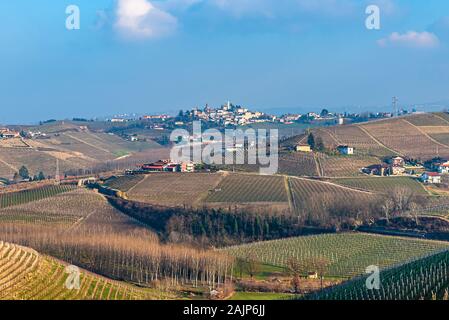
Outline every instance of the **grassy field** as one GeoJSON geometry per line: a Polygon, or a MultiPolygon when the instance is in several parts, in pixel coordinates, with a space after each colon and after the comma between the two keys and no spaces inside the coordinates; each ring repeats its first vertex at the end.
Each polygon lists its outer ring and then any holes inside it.
{"type": "Polygon", "coordinates": [[[70,290],[64,285],[70,274],[66,272],[65,265],[47,256],[43,256],[31,249],[7,243],[0,242],[0,286],[2,289],[0,293],[0,300],[130,300],[153,299],[162,299],[172,297],[168,294],[151,289],[142,289],[123,282],[115,281],[81,270],[80,277],[80,288],[70,290]]]}
{"type": "Polygon", "coordinates": [[[346,186],[366,190],[379,192],[384,193],[388,193],[392,191],[396,188],[404,187],[411,190],[414,194],[419,195],[426,195],[428,194],[419,181],[415,179],[408,177],[363,177],[359,178],[348,178],[334,179],[333,182],[346,186]]]}
{"type": "Polygon", "coordinates": [[[285,185],[284,177],[251,175],[239,174],[230,174],[223,179],[223,180],[208,197],[206,201],[208,202],[225,203],[240,203],[263,202],[288,202],[288,197],[285,185]]]}
{"type": "Polygon", "coordinates": [[[299,261],[314,257],[326,258],[330,263],[327,275],[333,277],[340,277],[349,278],[364,273],[366,268],[371,265],[382,267],[390,266],[416,258],[444,248],[449,247],[449,243],[383,236],[364,234],[335,234],[301,237],[254,243],[226,248],[226,252],[236,257],[244,258],[250,255],[257,258],[261,263],[284,267],[290,258],[294,258],[299,261]]]}

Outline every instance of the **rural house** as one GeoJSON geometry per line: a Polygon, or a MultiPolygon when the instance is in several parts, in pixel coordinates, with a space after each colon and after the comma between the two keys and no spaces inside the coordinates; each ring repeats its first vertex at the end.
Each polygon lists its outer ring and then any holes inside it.
{"type": "Polygon", "coordinates": [[[340,154],[347,155],[353,155],[354,153],[354,148],[346,145],[341,145],[337,147],[337,149],[340,154]]]}
{"type": "Polygon", "coordinates": [[[400,157],[396,157],[391,160],[391,164],[389,170],[391,175],[403,175],[405,172],[405,167],[404,169],[405,162],[404,158],[400,157]]]}
{"type": "Polygon", "coordinates": [[[298,144],[297,146],[296,144],[295,150],[298,152],[312,152],[311,146],[307,144],[298,144]]]}
{"type": "Polygon", "coordinates": [[[445,162],[440,164],[439,164],[437,168],[438,172],[441,174],[449,174],[449,162],[445,162]]]}
{"type": "Polygon", "coordinates": [[[441,183],[441,176],[439,173],[433,172],[424,172],[420,178],[420,180],[424,183],[433,184],[437,184],[441,183]]]}
{"type": "Polygon", "coordinates": [[[371,175],[386,176],[388,175],[389,171],[389,166],[385,164],[376,164],[363,168],[362,171],[363,173],[371,175]]]}

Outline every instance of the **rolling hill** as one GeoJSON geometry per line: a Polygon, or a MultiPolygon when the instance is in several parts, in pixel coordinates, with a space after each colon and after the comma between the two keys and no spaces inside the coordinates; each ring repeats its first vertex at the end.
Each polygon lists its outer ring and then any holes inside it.
{"type": "Polygon", "coordinates": [[[0,300],[128,300],[159,299],[170,298],[169,294],[150,289],[143,289],[124,282],[114,281],[98,275],[80,269],[80,287],[71,289],[65,285],[70,275],[68,265],[48,256],[40,254],[33,249],[4,242],[0,242],[0,300]]]}

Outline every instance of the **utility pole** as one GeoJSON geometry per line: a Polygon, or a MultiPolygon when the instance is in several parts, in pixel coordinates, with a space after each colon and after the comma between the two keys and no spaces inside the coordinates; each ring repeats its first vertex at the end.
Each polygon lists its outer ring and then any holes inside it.
{"type": "Polygon", "coordinates": [[[395,95],[392,99],[393,104],[393,108],[394,110],[393,112],[397,115],[395,116],[399,116],[399,113],[397,104],[399,100],[398,99],[395,95]]]}

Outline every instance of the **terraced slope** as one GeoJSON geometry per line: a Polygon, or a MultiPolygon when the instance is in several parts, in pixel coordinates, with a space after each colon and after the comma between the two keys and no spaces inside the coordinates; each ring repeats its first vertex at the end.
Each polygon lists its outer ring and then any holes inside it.
{"type": "Polygon", "coordinates": [[[80,288],[71,290],[67,288],[66,282],[71,273],[66,272],[66,265],[52,258],[40,255],[34,250],[24,247],[2,242],[0,242],[0,300],[117,300],[155,299],[168,298],[169,296],[150,289],[141,289],[128,284],[107,279],[103,277],[81,270],[80,277],[80,288]]]}

